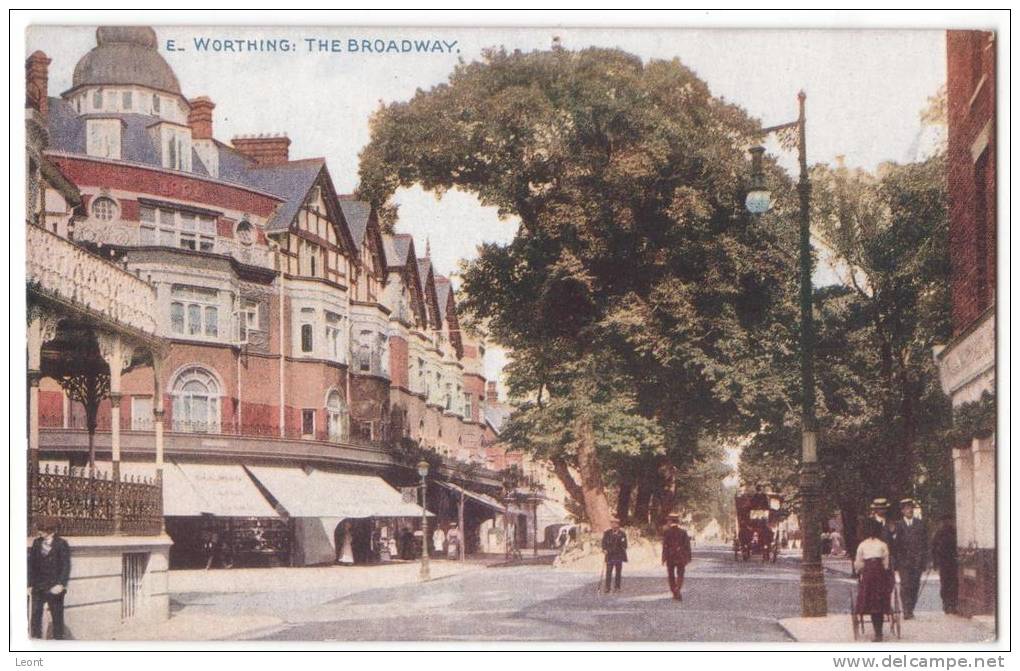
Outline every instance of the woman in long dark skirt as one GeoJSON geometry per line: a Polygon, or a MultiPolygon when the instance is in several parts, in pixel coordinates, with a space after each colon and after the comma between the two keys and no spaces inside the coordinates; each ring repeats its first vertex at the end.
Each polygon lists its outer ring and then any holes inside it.
{"type": "Polygon", "coordinates": [[[883,531],[881,523],[870,519],[866,527],[866,538],[858,545],[854,565],[859,577],[859,585],[856,614],[870,614],[874,630],[873,642],[883,641],[883,628],[884,616],[890,612],[890,599],[894,578],[890,568],[890,553],[887,544],[881,540],[883,531]]]}

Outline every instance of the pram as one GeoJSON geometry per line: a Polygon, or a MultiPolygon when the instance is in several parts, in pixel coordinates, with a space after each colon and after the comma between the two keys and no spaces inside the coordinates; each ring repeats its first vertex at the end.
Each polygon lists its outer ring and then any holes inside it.
{"type": "MultiPolygon", "coordinates": [[[[890,605],[889,612],[884,615],[884,622],[888,624],[889,630],[897,639],[901,639],[902,607],[902,602],[900,590],[900,582],[898,574],[894,574],[894,583],[890,595],[890,605]]],[[[859,594],[861,578],[859,578],[850,596],[850,610],[852,622],[853,636],[855,641],[865,639],[867,630],[871,625],[870,614],[857,612],[857,605],[859,601],[859,594]]]]}

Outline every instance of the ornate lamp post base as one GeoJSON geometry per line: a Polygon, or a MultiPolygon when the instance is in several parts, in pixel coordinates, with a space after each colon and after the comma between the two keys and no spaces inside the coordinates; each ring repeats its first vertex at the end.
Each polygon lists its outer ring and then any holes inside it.
{"type": "Polygon", "coordinates": [[[801,577],[801,601],[803,617],[823,617],[827,615],[827,595],[821,559],[820,531],[821,527],[820,512],[820,476],[818,464],[814,462],[803,463],[801,474],[802,509],[804,517],[802,528],[803,534],[801,577]]]}

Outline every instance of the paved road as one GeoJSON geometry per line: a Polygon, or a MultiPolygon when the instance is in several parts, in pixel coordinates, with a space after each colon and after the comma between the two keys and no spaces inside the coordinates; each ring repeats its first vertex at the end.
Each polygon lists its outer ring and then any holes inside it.
{"type": "MultiPolygon", "coordinates": [[[[177,606],[224,614],[270,614],[283,620],[281,625],[244,635],[249,640],[342,641],[401,640],[478,641],[790,641],[776,620],[799,615],[799,567],[795,556],[782,557],[777,565],[734,561],[731,551],[698,549],[690,566],[682,604],[671,600],[663,570],[627,571],[621,594],[601,595],[594,590],[595,576],[540,566],[489,568],[426,583],[330,595],[314,589],[291,592],[234,594],[176,594],[177,606]]],[[[830,572],[827,577],[831,613],[848,610],[851,580],[830,572]]],[[[937,586],[927,585],[920,609],[935,609],[937,586]]]]}
{"type": "MultiPolygon", "coordinates": [[[[324,603],[306,614],[314,619],[289,624],[254,637],[266,640],[294,640],[573,641],[790,641],[776,620],[799,615],[798,565],[792,557],[774,565],[734,562],[730,552],[699,551],[689,570],[683,603],[671,600],[662,570],[628,573],[620,594],[600,595],[594,591],[595,576],[539,566],[489,569],[417,586],[369,590],[324,603]]],[[[849,581],[830,576],[831,603],[847,602],[849,581]]]]}

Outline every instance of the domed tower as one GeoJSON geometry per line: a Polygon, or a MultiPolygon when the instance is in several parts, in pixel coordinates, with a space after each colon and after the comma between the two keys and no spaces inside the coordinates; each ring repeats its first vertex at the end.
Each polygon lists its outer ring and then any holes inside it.
{"type": "Polygon", "coordinates": [[[217,158],[212,146],[212,102],[204,97],[190,103],[182,94],[177,76],[157,49],[158,42],[156,32],[151,27],[105,26],[96,30],[97,46],[82,57],[74,68],[71,88],[62,95],[77,115],[86,121],[86,154],[109,159],[124,159],[124,134],[129,120],[140,116],[153,118],[136,122],[144,125],[163,167],[188,172],[192,170],[192,149],[200,153],[210,175],[217,172],[217,158]]]}
{"type": "Polygon", "coordinates": [[[70,102],[79,114],[96,113],[133,113],[155,116],[168,121],[185,124],[190,106],[182,95],[178,79],[170,66],[157,51],[157,39],[155,31],[151,27],[107,26],[96,30],[97,46],[80,59],[74,70],[71,88],[63,94],[64,99],[70,102]]]}

